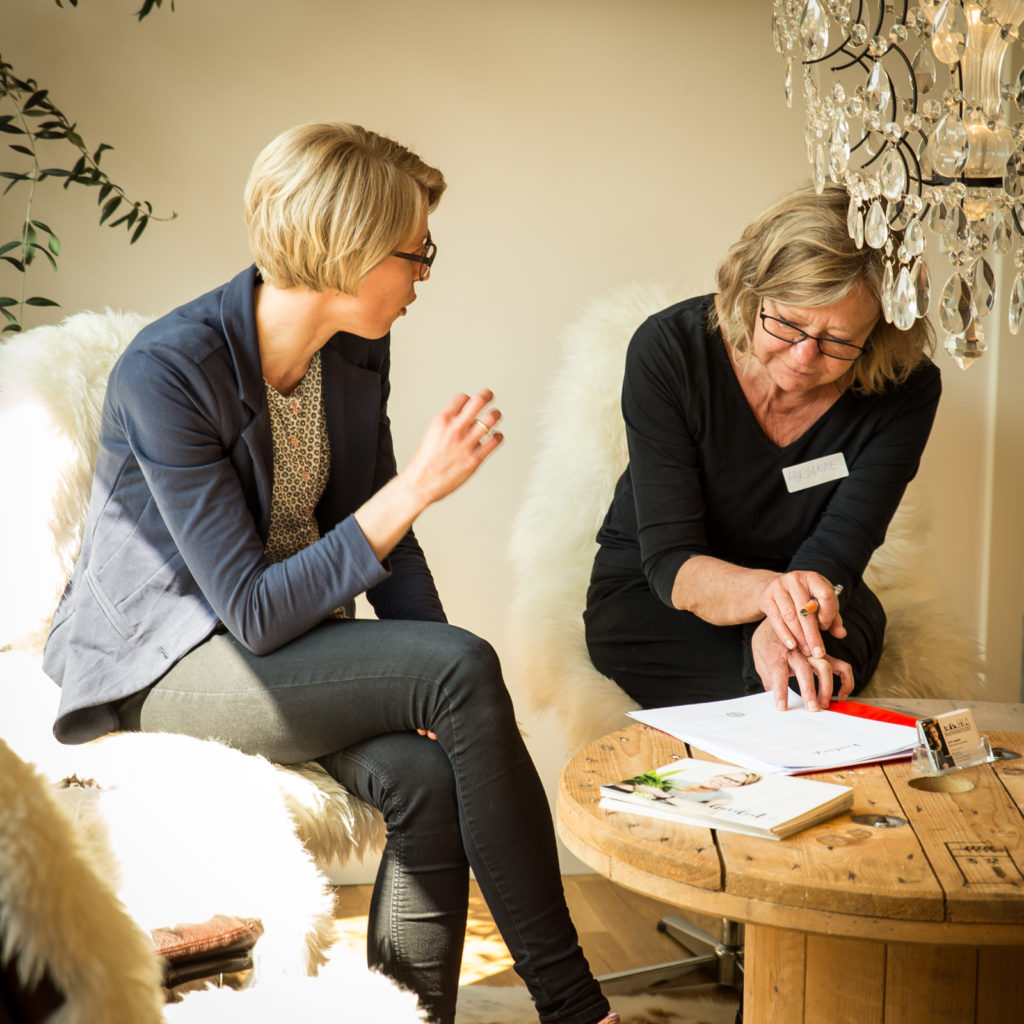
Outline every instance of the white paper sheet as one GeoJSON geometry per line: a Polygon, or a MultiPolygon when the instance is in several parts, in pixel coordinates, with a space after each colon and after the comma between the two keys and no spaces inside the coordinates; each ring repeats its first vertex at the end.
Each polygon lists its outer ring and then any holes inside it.
{"type": "Polygon", "coordinates": [[[808,712],[800,698],[790,691],[788,711],[776,710],[774,694],[767,692],[730,700],[629,712],[631,718],[663,731],[720,758],[753,769],[793,774],[908,757],[917,743],[916,728],[825,711],[808,712]]]}

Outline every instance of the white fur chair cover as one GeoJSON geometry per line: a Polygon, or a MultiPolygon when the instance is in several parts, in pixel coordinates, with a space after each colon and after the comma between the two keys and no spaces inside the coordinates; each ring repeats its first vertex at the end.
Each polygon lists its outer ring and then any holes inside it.
{"type": "MultiPolygon", "coordinates": [[[[512,671],[534,709],[554,713],[564,728],[569,753],[622,724],[622,716],[637,705],[589,662],[581,617],[596,545],[594,538],[607,510],[615,483],[628,461],[620,408],[620,393],[626,346],[643,319],[692,291],[651,284],[626,285],[588,307],[564,334],[562,360],[553,377],[540,425],[542,440],[510,539],[510,554],[517,578],[510,618],[512,671]]],[[[864,696],[934,696],[980,699],[984,697],[978,646],[943,603],[927,547],[924,514],[908,493],[890,528],[886,542],[875,554],[865,576],[886,607],[889,622],[882,661],[864,696]]]]}
{"type": "Polygon", "coordinates": [[[79,747],[63,747],[51,737],[58,690],[38,666],[48,625],[77,556],[89,498],[103,396],[110,366],[148,318],[112,311],[81,314],[12,338],[0,346],[0,474],[11,485],[0,511],[0,735],[55,782],[69,775],[96,779],[102,786],[79,811],[87,818],[90,835],[105,829],[111,857],[120,864],[109,874],[122,899],[146,928],[230,913],[263,918],[266,931],[258,946],[261,965],[276,971],[306,971],[321,960],[331,925],[331,908],[317,864],[326,870],[381,844],[380,815],[341,788],[318,764],[276,767],[214,743],[173,736],[119,734],[79,747]],[[210,856],[216,844],[224,844],[220,861],[210,856]]]}

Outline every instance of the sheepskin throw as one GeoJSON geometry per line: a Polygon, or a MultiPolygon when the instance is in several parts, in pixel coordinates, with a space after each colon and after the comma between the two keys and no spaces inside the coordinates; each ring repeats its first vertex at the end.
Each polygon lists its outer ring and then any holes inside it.
{"type": "MultiPolygon", "coordinates": [[[[364,951],[339,943],[329,951],[330,899],[319,876],[304,869],[302,844],[289,845],[270,791],[257,787],[258,808],[215,785],[206,806],[196,811],[202,788],[189,787],[187,804],[169,802],[169,782],[162,788],[149,758],[143,758],[144,777],[114,785],[77,777],[57,788],[0,739],[0,962],[11,965],[20,985],[29,988],[46,974],[66,1000],[47,1024],[219,1024],[227,1020],[253,1024],[279,1024],[280,1020],[372,1019],[380,1024],[423,1024],[425,1017],[413,995],[366,968],[364,951]],[[179,1002],[165,1005],[161,965],[146,932],[152,921],[175,921],[206,913],[210,907],[241,906],[259,910],[271,924],[256,946],[257,966],[248,988],[212,989],[189,993],[179,1002]],[[309,948],[284,948],[283,935],[298,937],[316,923],[300,919],[314,906],[323,919],[317,961],[329,960],[315,976],[309,948]],[[208,843],[203,875],[191,870],[181,850],[198,837],[208,843]]],[[[718,996],[630,996],[616,1000],[626,1024],[732,1024],[736,999],[725,992],[718,996]]],[[[458,1024],[526,1024],[537,1019],[525,989],[467,986],[460,991],[458,1024]]],[[[243,780],[234,776],[231,750],[206,743],[224,761],[218,765],[200,757],[199,767],[213,770],[229,784],[258,778],[248,766],[243,780]]],[[[110,762],[102,753],[88,765],[109,780],[110,762]]],[[[194,758],[186,737],[186,744],[165,752],[170,757],[194,758]]]]}
{"type": "MultiPolygon", "coordinates": [[[[564,333],[561,362],[552,379],[540,426],[542,440],[510,538],[510,554],[517,576],[510,619],[512,671],[534,709],[554,713],[563,727],[569,753],[622,724],[622,715],[637,706],[613,682],[596,671],[587,654],[581,617],[596,545],[595,538],[628,457],[620,408],[620,395],[626,348],[635,330],[650,315],[694,290],[637,284],[619,289],[588,307],[564,333]]],[[[927,523],[921,504],[909,492],[890,527],[886,543],[875,553],[865,578],[880,597],[889,619],[883,659],[864,696],[985,698],[978,646],[943,602],[927,545],[927,523]]]]}
{"type": "MultiPolygon", "coordinates": [[[[56,760],[66,760],[47,737],[56,709],[48,710],[56,690],[43,674],[10,657],[14,651],[39,657],[47,631],[80,549],[98,443],[98,430],[107,377],[115,359],[150,318],[108,310],[103,313],[81,312],[56,325],[39,326],[0,345],[0,476],[18,482],[17,492],[0,504],[0,647],[3,671],[0,680],[0,733],[47,772],[56,760]],[[35,713],[42,703],[51,717],[44,725],[41,712],[30,722],[25,708],[35,713]]],[[[378,815],[346,792],[315,763],[280,770],[280,787],[312,853],[321,864],[344,863],[353,850],[379,846],[383,827],[378,815]]]]}

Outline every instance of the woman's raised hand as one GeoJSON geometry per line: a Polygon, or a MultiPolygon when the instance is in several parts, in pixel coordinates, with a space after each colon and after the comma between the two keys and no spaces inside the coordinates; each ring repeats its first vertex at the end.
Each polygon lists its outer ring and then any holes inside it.
{"type": "Polygon", "coordinates": [[[494,397],[491,391],[485,389],[475,396],[457,395],[432,420],[409,464],[353,513],[356,521],[377,557],[382,560],[389,554],[425,508],[451,493],[464,483],[495,450],[503,440],[503,435],[494,430],[502,415],[497,409],[487,409],[494,397]]]}
{"type": "Polygon", "coordinates": [[[491,391],[486,389],[472,397],[462,394],[457,395],[432,420],[411,460],[402,472],[428,505],[442,499],[462,485],[496,449],[503,440],[503,435],[495,429],[501,418],[500,410],[488,408],[494,397],[491,391]]]}

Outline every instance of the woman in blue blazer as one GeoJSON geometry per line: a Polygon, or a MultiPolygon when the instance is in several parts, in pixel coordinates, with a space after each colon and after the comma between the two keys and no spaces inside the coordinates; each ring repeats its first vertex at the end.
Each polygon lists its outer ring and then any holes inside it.
{"type": "Polygon", "coordinates": [[[581,952],[565,905],[547,800],[518,730],[496,655],[486,642],[447,623],[429,569],[411,528],[420,513],[465,482],[502,442],[491,392],[457,396],[434,418],[409,463],[397,472],[388,417],[390,328],[414,300],[437,254],[426,221],[446,188],[442,174],[400,145],[355,125],[311,124],[285,132],[260,154],[246,188],[246,216],[255,264],[224,285],[147,326],[118,360],[108,382],[90,510],[80,556],[47,640],[44,668],[63,688],[55,735],[72,744],[121,728],[207,736],[284,764],[317,758],[342,785],[383,811],[388,836],[370,910],[369,962],[414,991],[436,1021],[454,1020],[471,867],[544,1022],[596,1024],[609,1010],[581,952]],[[378,618],[354,619],[354,598],[364,593],[378,618]]]}

